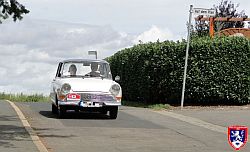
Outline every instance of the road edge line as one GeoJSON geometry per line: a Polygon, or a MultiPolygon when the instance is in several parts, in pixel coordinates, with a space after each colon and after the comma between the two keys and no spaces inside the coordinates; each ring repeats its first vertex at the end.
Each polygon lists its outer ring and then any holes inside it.
{"type": "Polygon", "coordinates": [[[29,123],[22,112],[16,105],[16,104],[8,100],[6,100],[12,107],[16,112],[18,116],[26,130],[29,134],[33,142],[36,146],[39,151],[40,152],[49,152],[38,136],[37,136],[35,132],[31,127],[29,123]]]}

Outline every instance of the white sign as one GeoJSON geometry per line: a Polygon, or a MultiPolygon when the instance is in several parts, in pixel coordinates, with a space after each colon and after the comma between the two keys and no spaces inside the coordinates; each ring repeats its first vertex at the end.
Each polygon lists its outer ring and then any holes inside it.
{"type": "Polygon", "coordinates": [[[96,55],[97,53],[97,51],[88,51],[88,54],[91,55],[96,55]]]}
{"type": "Polygon", "coordinates": [[[215,9],[211,9],[197,8],[193,8],[193,11],[194,15],[198,15],[209,16],[215,16],[216,14],[216,10],[215,9]]]}
{"type": "Polygon", "coordinates": [[[97,51],[88,51],[88,55],[95,55],[95,56],[97,60],[97,51]]]}

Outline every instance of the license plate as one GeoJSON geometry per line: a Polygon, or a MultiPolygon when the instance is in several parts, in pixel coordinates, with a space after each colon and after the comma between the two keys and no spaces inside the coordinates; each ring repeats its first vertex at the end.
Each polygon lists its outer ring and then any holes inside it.
{"type": "Polygon", "coordinates": [[[100,107],[100,104],[98,103],[94,103],[95,108],[96,107],[100,107]]]}
{"type": "Polygon", "coordinates": [[[100,107],[103,106],[99,103],[87,102],[86,102],[81,102],[80,105],[82,107],[100,107]]]}

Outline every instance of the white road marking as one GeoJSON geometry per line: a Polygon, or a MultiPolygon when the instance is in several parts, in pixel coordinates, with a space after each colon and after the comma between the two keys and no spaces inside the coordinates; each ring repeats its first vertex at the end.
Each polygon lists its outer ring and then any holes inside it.
{"type": "Polygon", "coordinates": [[[29,134],[33,142],[36,146],[38,148],[39,152],[48,152],[47,148],[44,145],[36,134],[34,130],[33,130],[25,117],[20,109],[12,102],[8,100],[6,100],[13,108],[15,110],[23,125],[29,134]]]}

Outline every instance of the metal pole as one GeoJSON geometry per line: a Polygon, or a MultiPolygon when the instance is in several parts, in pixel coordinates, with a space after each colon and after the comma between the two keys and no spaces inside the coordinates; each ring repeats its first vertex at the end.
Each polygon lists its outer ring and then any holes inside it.
{"type": "Polygon", "coordinates": [[[181,110],[183,109],[184,101],[185,86],[186,80],[187,67],[188,61],[188,53],[189,49],[190,37],[191,25],[191,21],[192,15],[193,5],[190,5],[189,18],[188,28],[187,43],[186,52],[185,65],[184,70],[183,85],[182,91],[181,106],[181,110]]]}
{"type": "Polygon", "coordinates": [[[96,54],[96,60],[97,58],[97,50],[96,52],[95,56],[96,54]]]}

